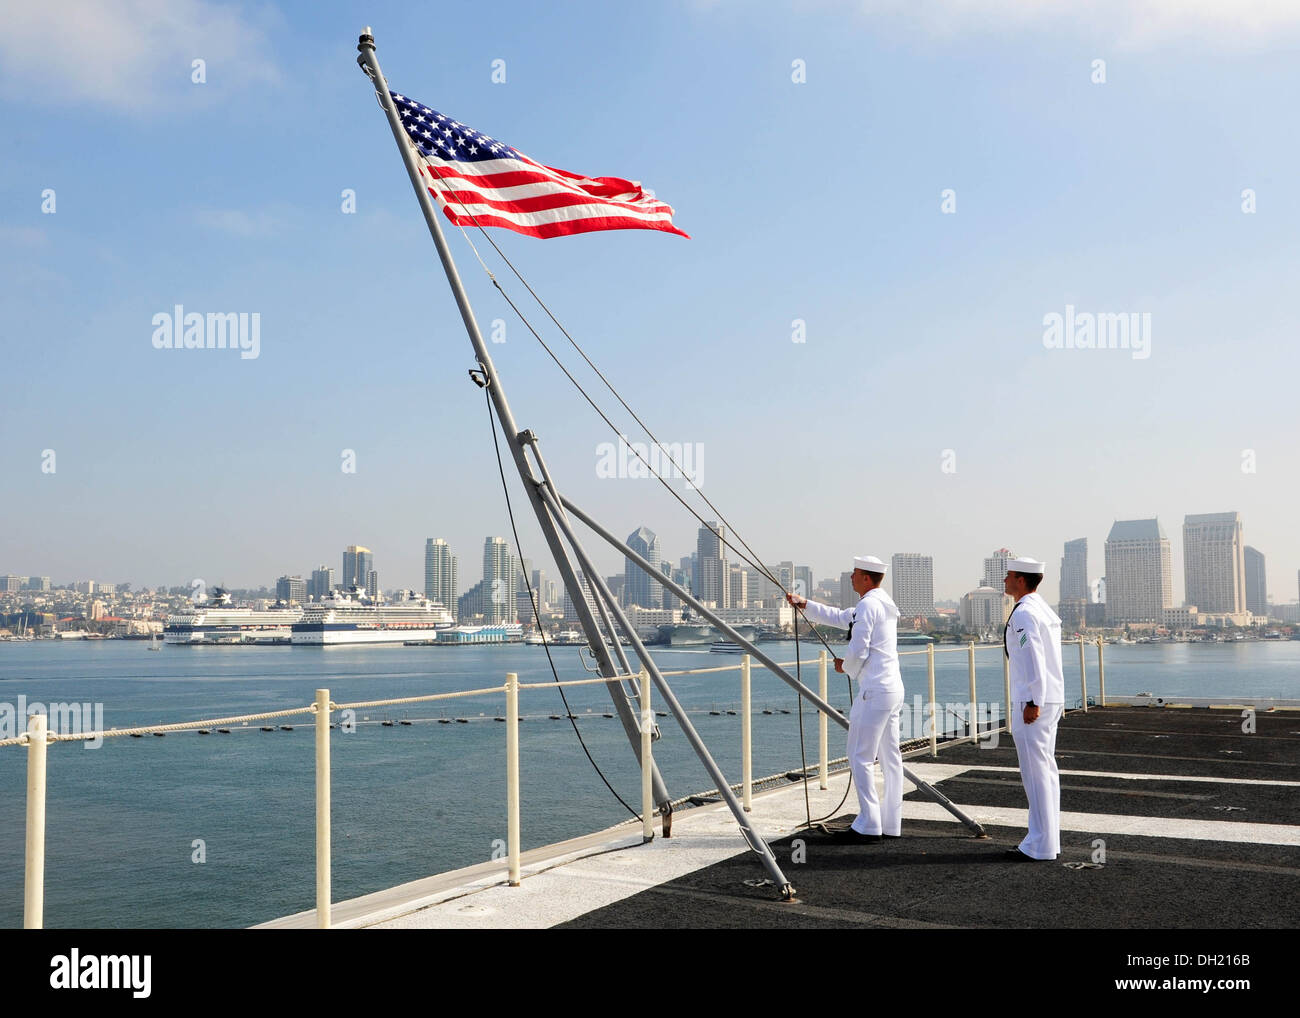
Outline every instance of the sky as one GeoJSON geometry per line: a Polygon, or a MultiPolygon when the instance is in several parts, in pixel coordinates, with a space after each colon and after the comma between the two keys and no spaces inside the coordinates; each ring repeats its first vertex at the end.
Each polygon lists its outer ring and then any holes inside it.
{"type": "MultiPolygon", "coordinates": [[[[1297,600],[1296,249],[1300,4],[1259,0],[1070,4],[1048,0],[595,3],[217,3],[206,0],[71,0],[57,6],[4,3],[0,101],[9,141],[0,169],[0,355],[5,383],[0,424],[0,572],[136,584],[261,586],[325,563],[338,570],[346,544],[370,546],[383,587],[422,587],[424,539],[445,537],[459,558],[462,589],[479,579],[484,536],[510,534],[483,394],[468,381],[472,352],[382,112],[354,60],[358,32],[371,24],[389,85],[554,167],[638,180],[674,207],[682,236],[631,230],[540,240],[494,230],[494,239],[662,441],[687,444],[703,462],[702,488],[762,558],[810,564],[816,580],[849,568],[853,555],[932,554],[937,598],[957,598],[979,581],[984,556],[1001,546],[1048,562],[1043,592],[1054,601],[1063,541],[1088,537],[1090,577],[1104,574],[1103,543],[1114,519],[1158,517],[1172,541],[1175,601],[1181,601],[1183,515],[1238,510],[1247,542],[1266,554],[1270,596],[1297,600]],[[155,317],[184,310],[259,314],[258,353],[155,348],[155,317]],[[1077,349],[1081,315],[1134,315],[1138,348],[1077,349]],[[1074,322],[1068,346],[1051,338],[1051,315],[1074,322]]],[[[560,489],[622,536],[648,525],[673,561],[693,551],[699,524],[652,480],[601,475],[601,444],[614,438],[500,298],[457,229],[448,238],[483,329],[500,329],[491,351],[519,425],[535,431],[560,489]]],[[[638,429],[524,294],[525,312],[632,441],[638,429]]],[[[523,553],[544,568],[544,545],[515,474],[510,479],[523,553]]],[[[622,571],[622,557],[592,536],[587,545],[606,574],[622,571]]],[[[479,240],[488,265],[517,300],[524,291],[479,240]]]]}

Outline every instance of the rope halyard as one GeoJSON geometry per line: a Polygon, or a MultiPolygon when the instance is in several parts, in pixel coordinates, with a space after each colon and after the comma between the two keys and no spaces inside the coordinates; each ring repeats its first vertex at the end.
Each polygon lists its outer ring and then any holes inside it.
{"type": "MultiPolygon", "coordinates": [[[[441,188],[436,180],[429,185],[431,193],[436,188],[445,192],[444,201],[457,203],[462,211],[569,342],[646,434],[665,455],[672,467],[689,480],[707,506],[747,551],[748,556],[719,533],[719,541],[785,594],[789,593],[774,573],[768,569],[730,521],[692,480],[690,475],[644,422],[582,348],[478,221],[477,217],[454,195],[450,188],[441,188]]],[[[575,378],[512,299],[487,265],[462,224],[456,223],[459,229],[485,273],[515,314],[596,413],[617,436],[622,438],[622,432],[575,378]]],[[[685,501],[634,446],[628,446],[651,475],[702,525],[709,526],[704,517],[685,501]]],[[[831,647],[813,624],[809,622],[813,634],[830,653],[831,647]]],[[[795,606],[795,610],[807,620],[802,608],[795,606]]]]}

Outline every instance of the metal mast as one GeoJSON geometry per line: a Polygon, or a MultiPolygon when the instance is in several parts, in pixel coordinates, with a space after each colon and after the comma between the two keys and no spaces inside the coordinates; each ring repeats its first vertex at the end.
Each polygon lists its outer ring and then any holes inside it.
{"type": "MultiPolygon", "coordinates": [[[[552,478],[541,459],[535,433],[518,429],[443,234],[437,214],[410,147],[376,57],[374,40],[368,26],[360,37],[358,62],[372,82],[401,154],[476,355],[480,371],[535,514],[560,571],[602,675],[610,679],[607,685],[636,755],[640,759],[640,725],[622,682],[636,683],[608,615],[611,611],[624,629],[660,692],[736,819],[750,848],[757,853],[785,900],[793,899],[794,889],[784,875],[767,843],[759,836],[711,755],[598,574],[567,520],[552,478]],[[590,582],[592,598],[609,628],[610,640],[625,671],[620,676],[561,539],[562,529],[590,582]],[[541,478],[534,473],[525,450],[530,447],[541,478]]],[[[671,803],[656,767],[653,776],[653,793],[665,816],[665,834],[671,803]]]]}

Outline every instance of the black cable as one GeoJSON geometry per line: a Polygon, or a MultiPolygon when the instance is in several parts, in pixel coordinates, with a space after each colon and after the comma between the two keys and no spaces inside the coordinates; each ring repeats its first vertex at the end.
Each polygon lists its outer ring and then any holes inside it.
{"type": "MultiPolygon", "coordinates": [[[[499,446],[496,418],[492,408],[490,394],[485,386],[484,390],[492,429],[493,441],[516,549],[522,560],[523,556],[514,517],[499,446]]],[[[557,685],[570,723],[587,758],[604,784],[620,803],[638,820],[642,819],[640,814],[629,805],[612,786],[595,761],[587,747],[576,722],[575,716],[568,702],[562,685],[557,685]]],[[[525,575],[525,584],[528,591],[538,629],[542,636],[543,644],[556,684],[560,682],[543,626],[536,597],[531,586],[531,579],[525,575]]]]}
{"type": "MultiPolygon", "coordinates": [[[[853,786],[852,770],[850,766],[844,795],[837,806],[828,815],[815,819],[811,818],[808,782],[809,778],[805,746],[802,710],[802,694],[796,689],[798,699],[801,758],[806,814],[806,827],[810,828],[837,815],[844,804],[853,786]]],[[[796,649],[796,677],[802,687],[801,670],[801,658],[798,620],[796,616],[793,622],[796,649]]],[[[851,705],[853,701],[852,684],[846,673],[846,679],[851,705]]]]}
{"type": "MultiPolygon", "coordinates": [[[[464,213],[574,347],[651,439],[662,450],[663,446],[563,326],[479,222],[477,218],[459,199],[454,199],[464,213]]],[[[522,322],[582,396],[617,436],[623,435],[561,361],[506,292],[494,275],[479,258],[492,283],[522,322]]],[[[784,593],[788,593],[775,575],[758,560],[757,554],[701,489],[696,488],[703,500],[753,557],[746,556],[719,534],[720,543],[734,552],[784,593]]],[[[654,477],[706,528],[709,523],[683,499],[634,447],[628,446],[654,477]]],[[[813,626],[813,633],[830,653],[832,648],[813,626]]],[[[689,476],[669,453],[669,462],[684,476],[689,476]]],[[[802,614],[802,608],[793,607],[802,614]]]]}
{"type": "MultiPolygon", "coordinates": [[[[806,826],[812,827],[808,781],[808,767],[806,757],[805,739],[803,719],[803,696],[799,689],[796,689],[798,714],[798,721],[800,744],[806,819],[806,826]]],[[[796,680],[802,688],[801,663],[798,617],[794,616],[792,622],[796,648],[796,680]]]]}

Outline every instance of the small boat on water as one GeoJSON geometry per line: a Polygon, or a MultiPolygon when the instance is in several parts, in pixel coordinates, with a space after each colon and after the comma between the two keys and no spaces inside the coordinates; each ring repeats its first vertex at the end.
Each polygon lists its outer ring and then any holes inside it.
{"type": "Polygon", "coordinates": [[[717,640],[710,645],[710,653],[733,654],[742,654],[745,652],[742,646],[730,640],[717,640]]]}

